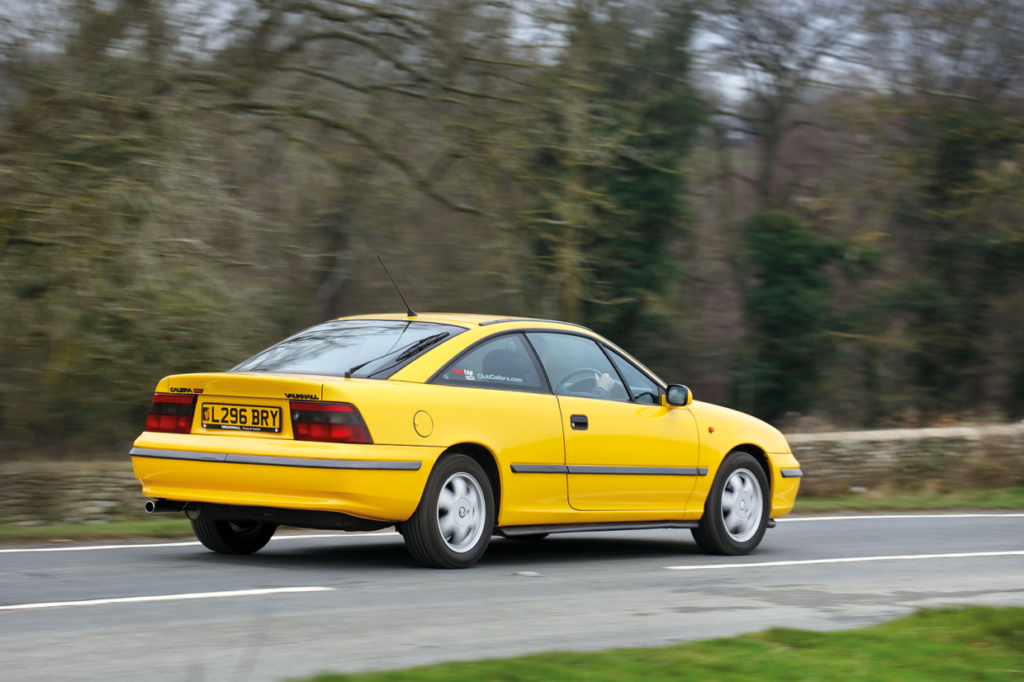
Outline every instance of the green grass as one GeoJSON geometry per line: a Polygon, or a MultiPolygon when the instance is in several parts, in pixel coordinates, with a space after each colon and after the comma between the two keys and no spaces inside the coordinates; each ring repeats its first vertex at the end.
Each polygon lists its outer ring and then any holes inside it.
{"type": "Polygon", "coordinates": [[[39,526],[24,526],[0,524],[0,543],[9,543],[31,541],[86,540],[95,539],[146,538],[180,538],[193,536],[191,525],[186,518],[177,518],[97,524],[39,526]]]}
{"type": "Polygon", "coordinates": [[[662,648],[622,649],[591,653],[553,653],[512,658],[446,664],[395,671],[348,675],[325,675],[309,678],[309,682],[557,682],[615,682],[673,680],[757,681],[764,680],[894,680],[916,682],[1024,680],[1024,608],[973,608],[928,610],[881,625],[856,630],[826,633],[781,629],[733,638],[697,642],[662,648]]]}
{"type": "Polygon", "coordinates": [[[889,493],[882,491],[821,498],[798,496],[794,513],[820,513],[842,511],[929,510],[1001,509],[1012,510],[1024,509],[1024,487],[972,489],[954,493],[903,492],[889,493]]]}

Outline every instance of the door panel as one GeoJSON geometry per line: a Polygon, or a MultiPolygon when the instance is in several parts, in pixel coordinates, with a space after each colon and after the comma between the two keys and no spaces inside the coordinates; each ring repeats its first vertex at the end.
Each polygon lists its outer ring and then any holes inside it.
{"type": "Polygon", "coordinates": [[[562,416],[568,479],[569,502],[573,508],[587,511],[612,510],[683,510],[694,487],[698,470],[698,434],[695,420],[687,408],[619,402],[563,395],[558,397],[562,416]],[[581,427],[585,416],[586,428],[581,427]]]}

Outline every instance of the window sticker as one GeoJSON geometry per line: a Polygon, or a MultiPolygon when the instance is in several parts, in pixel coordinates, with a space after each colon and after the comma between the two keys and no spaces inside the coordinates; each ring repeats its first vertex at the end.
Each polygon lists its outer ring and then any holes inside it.
{"type": "Polygon", "coordinates": [[[500,334],[494,338],[486,339],[453,361],[435,378],[435,382],[472,388],[522,391],[547,392],[547,387],[543,385],[539,367],[535,363],[528,350],[526,339],[521,334],[500,334]]]}
{"type": "Polygon", "coordinates": [[[508,377],[498,374],[479,374],[479,380],[498,381],[523,384],[524,382],[523,378],[508,377]]]}

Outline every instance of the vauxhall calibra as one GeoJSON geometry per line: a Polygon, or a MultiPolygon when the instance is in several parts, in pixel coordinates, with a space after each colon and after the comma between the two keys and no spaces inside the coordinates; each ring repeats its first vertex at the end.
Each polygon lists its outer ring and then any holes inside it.
{"type": "Polygon", "coordinates": [[[783,435],[770,425],[740,412],[698,401],[685,386],[667,384],[623,350],[585,327],[555,321],[462,314],[390,314],[341,318],[307,329],[261,352],[227,372],[168,376],[158,383],[145,429],[131,451],[134,469],[152,512],[186,512],[201,543],[215,552],[241,554],[262,549],[279,525],[367,532],[395,525],[417,562],[436,567],[467,567],[480,559],[493,535],[534,540],[555,532],[658,528],[690,529],[699,547],[713,554],[746,554],[758,547],[767,528],[793,508],[802,473],[783,435]]]}

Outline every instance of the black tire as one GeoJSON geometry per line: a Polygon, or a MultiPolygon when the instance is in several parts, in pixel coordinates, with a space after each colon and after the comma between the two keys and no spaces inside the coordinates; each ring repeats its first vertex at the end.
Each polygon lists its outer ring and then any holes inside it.
{"type": "Polygon", "coordinates": [[[473,459],[465,455],[451,454],[439,460],[430,475],[419,505],[410,519],[401,525],[401,531],[410,554],[421,565],[440,568],[466,568],[477,562],[486,551],[494,526],[494,498],[490,482],[483,468],[473,459]],[[460,486],[465,486],[465,494],[460,496],[460,486]],[[463,537],[462,532],[471,527],[463,537]]]}
{"type": "Polygon", "coordinates": [[[190,520],[196,536],[203,545],[212,551],[224,554],[240,555],[251,554],[263,548],[270,540],[277,529],[277,525],[253,521],[237,521],[200,519],[190,520]]]}
{"type": "Polygon", "coordinates": [[[755,458],[743,451],[734,451],[723,460],[710,491],[698,528],[691,531],[700,548],[709,554],[730,555],[742,555],[751,553],[762,541],[768,522],[771,506],[771,497],[769,484],[763,468],[755,458]],[[735,511],[723,509],[723,499],[727,492],[734,497],[735,511]],[[738,527],[734,530],[729,529],[730,523],[738,527]],[[751,493],[752,489],[757,491],[756,499],[751,493]]]}
{"type": "Polygon", "coordinates": [[[715,548],[705,538],[699,527],[691,529],[692,536],[699,548],[704,552],[708,554],[716,554],[715,548]]]}

